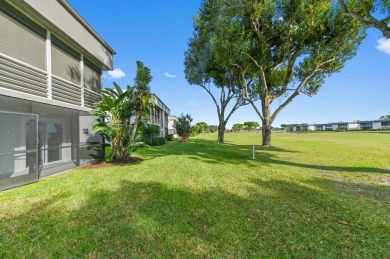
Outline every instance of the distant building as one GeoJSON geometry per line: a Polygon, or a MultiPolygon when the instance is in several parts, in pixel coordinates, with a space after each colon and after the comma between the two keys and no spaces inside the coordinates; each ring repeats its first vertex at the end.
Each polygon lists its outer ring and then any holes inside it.
{"type": "MultiPolygon", "coordinates": [[[[154,103],[153,104],[150,109],[149,112],[149,120],[145,121],[145,118],[142,118],[142,120],[148,124],[154,125],[158,127],[159,127],[160,132],[159,132],[158,136],[161,137],[167,138],[168,134],[168,118],[170,114],[170,110],[161,100],[156,94],[152,93],[152,97],[153,101],[151,100],[149,101],[154,103]]],[[[130,119],[130,124],[133,124],[135,119],[136,118],[132,117],[130,119]]],[[[126,88],[121,90],[126,91],[126,88]]]]}
{"type": "Polygon", "coordinates": [[[359,130],[359,123],[357,122],[349,122],[347,125],[347,130],[359,130]]]}
{"type": "Polygon", "coordinates": [[[292,124],[285,127],[285,131],[335,131],[339,130],[343,131],[350,130],[377,130],[390,129],[390,120],[373,120],[371,121],[366,121],[344,122],[336,122],[321,124],[292,124]]]}
{"type": "Polygon", "coordinates": [[[167,138],[169,133],[168,130],[169,121],[168,119],[170,116],[170,110],[161,100],[156,94],[152,94],[156,99],[156,103],[150,110],[149,123],[158,126],[160,130],[160,137],[162,137],[167,138]]]}
{"type": "Polygon", "coordinates": [[[175,126],[175,122],[179,121],[178,120],[176,116],[173,115],[168,117],[168,134],[173,134],[175,138],[176,136],[177,138],[177,132],[175,126]]]}
{"type": "Polygon", "coordinates": [[[390,129],[390,120],[375,120],[371,121],[358,121],[359,129],[364,130],[373,130],[386,129],[390,129]]]}

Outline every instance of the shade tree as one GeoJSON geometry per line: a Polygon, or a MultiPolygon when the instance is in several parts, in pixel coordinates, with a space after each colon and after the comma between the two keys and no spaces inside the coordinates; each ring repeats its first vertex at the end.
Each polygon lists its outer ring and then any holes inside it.
{"type": "Polygon", "coordinates": [[[219,28],[220,24],[218,4],[219,0],[204,1],[197,15],[194,19],[194,31],[193,36],[189,41],[184,61],[186,78],[189,84],[198,86],[204,89],[210,96],[216,108],[219,121],[217,143],[224,143],[224,136],[227,124],[231,116],[239,107],[247,104],[242,97],[242,89],[238,86],[240,79],[236,72],[237,68],[233,64],[234,60],[232,58],[235,54],[234,41],[230,41],[228,35],[225,37],[215,37],[214,32],[219,28]]]}
{"type": "Polygon", "coordinates": [[[238,123],[234,124],[233,123],[232,130],[232,131],[237,132],[235,133],[239,132],[244,129],[244,124],[238,123]]]}
{"type": "Polygon", "coordinates": [[[251,131],[261,126],[259,124],[258,122],[250,121],[246,121],[248,122],[244,122],[244,129],[248,131],[251,131]]]}
{"type": "Polygon", "coordinates": [[[309,96],[313,96],[317,93],[327,77],[341,70],[344,66],[345,62],[356,55],[356,51],[365,35],[360,24],[344,15],[341,9],[330,0],[317,0],[305,1],[301,0],[287,1],[227,0],[214,1],[210,0],[205,0],[203,7],[208,6],[213,10],[218,9],[218,19],[211,16],[204,16],[203,20],[208,20],[199,25],[207,28],[214,42],[228,42],[232,50],[229,57],[230,61],[224,63],[235,79],[238,70],[241,80],[236,84],[242,88],[242,97],[250,103],[261,120],[262,124],[262,144],[269,147],[272,143],[271,138],[272,124],[280,112],[298,96],[302,93],[309,96]],[[278,104],[273,101],[278,100],[278,104]]]}

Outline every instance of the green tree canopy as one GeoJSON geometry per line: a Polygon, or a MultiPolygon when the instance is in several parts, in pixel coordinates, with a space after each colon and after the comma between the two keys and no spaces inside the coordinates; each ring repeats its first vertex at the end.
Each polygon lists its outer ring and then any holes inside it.
{"type": "Polygon", "coordinates": [[[244,0],[205,0],[203,6],[212,10],[218,10],[218,16],[204,16],[200,25],[208,29],[211,38],[217,42],[228,42],[232,50],[229,62],[225,63],[234,76],[239,75],[240,79],[237,84],[243,89],[243,97],[252,105],[262,122],[262,142],[264,146],[271,146],[271,127],[277,115],[301,93],[311,96],[317,93],[324,82],[325,78],[341,70],[347,60],[356,55],[356,51],[365,36],[359,23],[346,17],[338,6],[330,0],[296,0],[292,1],[276,0],[272,1],[244,0]],[[271,112],[271,105],[277,99],[279,104],[271,112]]]}
{"type": "Polygon", "coordinates": [[[258,122],[248,121],[246,122],[244,122],[244,129],[248,131],[251,131],[259,127],[260,126],[258,122]]]}
{"type": "Polygon", "coordinates": [[[236,123],[238,124],[233,124],[232,129],[232,131],[237,132],[239,132],[244,129],[244,124],[236,123]]]}
{"type": "Polygon", "coordinates": [[[348,16],[358,21],[362,24],[367,27],[373,27],[379,29],[382,33],[385,38],[390,38],[390,0],[356,0],[350,1],[344,0],[338,0],[342,10],[348,16]]]}
{"type": "Polygon", "coordinates": [[[209,125],[209,128],[211,133],[218,132],[219,128],[219,126],[217,125],[209,125]]]}
{"type": "Polygon", "coordinates": [[[206,122],[199,122],[195,124],[197,130],[196,130],[198,134],[201,133],[206,133],[210,132],[209,126],[208,126],[206,122]]]}
{"type": "Polygon", "coordinates": [[[240,79],[236,71],[238,69],[234,65],[234,59],[231,58],[236,55],[236,50],[234,46],[234,41],[230,40],[228,32],[224,37],[215,37],[219,26],[226,26],[226,23],[220,24],[219,16],[221,15],[218,5],[219,0],[204,1],[197,15],[194,19],[194,33],[188,44],[188,49],[185,53],[185,70],[186,78],[189,84],[199,86],[205,90],[210,96],[216,107],[219,122],[218,129],[218,137],[217,141],[224,144],[224,135],[227,124],[231,116],[239,107],[248,104],[243,100],[241,92],[242,88],[239,87],[240,79]]]}

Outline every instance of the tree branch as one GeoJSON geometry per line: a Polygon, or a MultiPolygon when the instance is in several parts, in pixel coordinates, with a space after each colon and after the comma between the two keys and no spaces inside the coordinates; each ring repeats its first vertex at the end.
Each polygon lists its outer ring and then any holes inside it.
{"type": "Polygon", "coordinates": [[[264,116],[262,114],[258,109],[253,100],[246,98],[247,101],[251,104],[255,111],[261,119],[262,120],[264,120],[264,116]]]}
{"type": "Polygon", "coordinates": [[[247,55],[252,61],[256,67],[260,69],[261,67],[255,59],[250,55],[246,53],[244,54],[247,55]]]}
{"type": "Polygon", "coordinates": [[[291,76],[293,71],[293,67],[297,58],[298,58],[300,52],[297,49],[290,58],[288,60],[288,64],[286,76],[284,84],[281,90],[271,97],[271,103],[274,99],[278,98],[285,93],[286,93],[288,85],[290,81],[291,76]]]}
{"type": "MultiPolygon", "coordinates": [[[[236,102],[234,106],[226,118],[224,122],[225,122],[225,126],[226,124],[229,120],[231,116],[239,107],[244,106],[240,104],[240,102],[242,98],[243,97],[238,97],[236,102]]],[[[243,104],[246,105],[248,104],[243,104]]]]}
{"type": "Polygon", "coordinates": [[[317,72],[321,70],[320,67],[321,67],[326,64],[332,62],[336,60],[337,59],[333,58],[332,59],[324,61],[325,62],[320,63],[314,68],[312,72],[303,79],[300,84],[295,90],[293,94],[282,104],[278,107],[272,115],[271,118],[271,123],[273,122],[276,117],[280,112],[283,109],[297,96],[301,93],[300,92],[302,89],[307,83],[317,72]]]}
{"type": "Polygon", "coordinates": [[[285,60],[283,60],[283,61],[277,64],[273,67],[271,68],[271,72],[272,72],[276,71],[279,67],[285,63],[285,60]]]}
{"type": "Polygon", "coordinates": [[[201,87],[206,90],[206,91],[211,97],[215,104],[217,108],[218,117],[219,116],[220,116],[221,113],[220,106],[219,106],[217,101],[214,96],[211,92],[210,89],[203,85],[198,85],[201,87]]]}
{"type": "Polygon", "coordinates": [[[339,3],[344,14],[356,20],[366,27],[373,27],[379,29],[386,38],[390,38],[390,28],[387,24],[386,22],[390,17],[388,17],[382,20],[379,20],[375,18],[371,15],[369,6],[367,4],[364,0],[361,1],[363,8],[365,12],[365,17],[361,17],[361,16],[353,12],[350,12],[347,7],[344,1],[345,0],[338,0],[339,3]]]}

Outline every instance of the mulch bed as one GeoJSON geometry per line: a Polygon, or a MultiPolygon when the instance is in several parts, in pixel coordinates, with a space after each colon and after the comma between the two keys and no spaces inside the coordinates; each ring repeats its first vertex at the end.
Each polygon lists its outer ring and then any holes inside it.
{"type": "Polygon", "coordinates": [[[120,165],[125,165],[139,163],[143,161],[143,159],[138,157],[130,157],[130,158],[123,160],[116,161],[110,162],[97,161],[97,162],[88,163],[82,166],[84,168],[98,168],[111,166],[120,165]]]}

